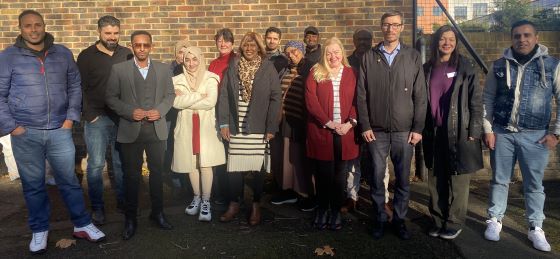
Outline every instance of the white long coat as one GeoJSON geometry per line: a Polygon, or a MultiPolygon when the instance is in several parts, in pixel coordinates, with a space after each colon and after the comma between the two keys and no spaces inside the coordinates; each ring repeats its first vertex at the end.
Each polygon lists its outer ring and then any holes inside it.
{"type": "Polygon", "coordinates": [[[172,171],[179,173],[191,173],[197,168],[196,157],[192,151],[192,116],[194,111],[198,112],[200,120],[200,167],[208,167],[225,164],[225,153],[224,146],[219,135],[219,131],[216,126],[215,109],[218,93],[219,76],[211,72],[207,71],[204,75],[204,80],[196,91],[192,90],[188,85],[187,81],[184,74],[176,75],[173,79],[174,88],[179,90],[184,94],[175,98],[173,106],[179,110],[174,135],[175,139],[174,144],[174,152],[172,164],[172,171]],[[204,99],[201,94],[208,94],[204,99]]]}

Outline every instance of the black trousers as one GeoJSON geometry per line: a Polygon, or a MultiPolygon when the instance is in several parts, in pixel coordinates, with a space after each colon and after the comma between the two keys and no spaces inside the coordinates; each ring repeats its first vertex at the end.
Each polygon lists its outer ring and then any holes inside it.
{"type": "Polygon", "coordinates": [[[428,183],[430,196],[429,209],[434,225],[439,228],[451,228],[458,229],[462,228],[465,222],[467,211],[471,174],[455,174],[454,170],[450,167],[448,151],[448,139],[447,130],[442,128],[437,128],[435,136],[436,146],[434,157],[434,167],[428,175],[428,183]]]}
{"type": "Polygon", "coordinates": [[[164,165],[166,140],[159,140],[156,134],[154,125],[150,122],[142,126],[138,137],[134,143],[121,143],[123,172],[124,172],[126,208],[125,215],[128,218],[135,218],[138,206],[138,194],[139,184],[142,172],[143,156],[144,151],[146,152],[148,168],[150,172],[149,179],[150,194],[152,210],[152,215],[163,211],[163,189],[162,174],[164,165]]]}
{"type": "MultiPolygon", "coordinates": [[[[249,172],[227,172],[229,188],[229,201],[234,202],[239,202],[243,199],[244,181],[245,176],[249,172]]],[[[264,182],[267,174],[264,170],[259,172],[253,172],[253,178],[249,185],[253,191],[253,202],[260,202],[263,192],[264,186],[264,182]]]]}
{"type": "Polygon", "coordinates": [[[333,211],[338,212],[343,205],[345,197],[347,161],[342,160],[342,149],[341,138],[338,134],[333,134],[334,156],[332,161],[315,160],[316,172],[316,178],[315,176],[318,205],[319,210],[328,210],[329,208],[333,211]]]}

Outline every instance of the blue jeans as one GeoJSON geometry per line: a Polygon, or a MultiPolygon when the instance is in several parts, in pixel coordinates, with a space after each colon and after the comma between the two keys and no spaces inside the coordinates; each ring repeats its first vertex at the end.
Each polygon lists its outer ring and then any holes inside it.
{"type": "Polygon", "coordinates": [[[103,170],[105,163],[105,156],[108,144],[111,149],[111,153],[113,169],[117,195],[117,201],[121,202],[124,201],[123,180],[123,174],[120,156],[116,141],[117,127],[113,121],[107,116],[100,116],[93,122],[85,122],[84,131],[84,136],[87,148],[88,157],[87,164],[87,172],[88,190],[92,210],[104,209],[103,194],[103,170]]]}
{"type": "Polygon", "coordinates": [[[72,133],[71,129],[58,128],[53,130],[44,130],[28,129],[21,135],[11,137],[14,156],[16,160],[21,179],[24,196],[27,206],[29,215],[28,222],[31,229],[34,233],[48,230],[49,226],[50,206],[45,184],[45,159],[48,161],[53,170],[56,183],[58,188],[71,216],[71,220],[76,227],[82,227],[91,223],[91,219],[89,214],[86,210],[82,189],[75,174],[75,147],[72,138],[72,133]]]}
{"type": "Polygon", "coordinates": [[[371,187],[371,194],[373,202],[373,217],[375,221],[387,222],[387,215],[385,211],[386,193],[386,188],[384,182],[387,164],[387,159],[389,156],[394,166],[395,180],[395,190],[393,202],[394,211],[393,220],[394,223],[399,223],[405,220],[408,209],[410,194],[409,177],[414,147],[407,142],[409,134],[409,132],[394,132],[390,133],[380,132],[374,132],[376,140],[367,143],[373,167],[373,174],[370,181],[371,187]]]}
{"type": "Polygon", "coordinates": [[[543,212],[545,199],[544,187],[542,185],[544,170],[548,163],[549,155],[549,150],[544,145],[537,142],[546,135],[546,130],[526,130],[516,133],[510,132],[499,128],[495,128],[496,137],[495,150],[491,151],[491,155],[490,159],[493,172],[492,180],[490,186],[490,197],[488,213],[490,217],[495,217],[500,221],[504,216],[507,205],[508,193],[510,180],[513,174],[516,161],[519,161],[522,176],[527,220],[530,227],[541,227],[545,217],[543,212]]]}

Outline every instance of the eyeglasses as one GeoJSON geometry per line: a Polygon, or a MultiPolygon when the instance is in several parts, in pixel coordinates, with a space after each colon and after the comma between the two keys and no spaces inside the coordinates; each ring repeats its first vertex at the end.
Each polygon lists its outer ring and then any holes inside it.
{"type": "Polygon", "coordinates": [[[135,43],[131,45],[135,48],[139,48],[138,49],[142,48],[142,47],[146,49],[151,48],[152,44],[150,43],[135,43]]]}
{"type": "Polygon", "coordinates": [[[383,29],[388,29],[390,28],[399,29],[401,28],[403,24],[391,23],[393,24],[389,23],[383,23],[382,26],[383,29]]]}

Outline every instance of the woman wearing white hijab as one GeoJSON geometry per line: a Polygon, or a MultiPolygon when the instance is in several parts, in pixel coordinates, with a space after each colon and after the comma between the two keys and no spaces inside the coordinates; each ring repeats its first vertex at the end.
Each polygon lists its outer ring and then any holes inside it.
{"type": "Polygon", "coordinates": [[[194,198],[184,212],[190,215],[199,214],[199,221],[211,221],[210,199],[213,175],[211,167],[225,163],[225,152],[216,127],[215,108],[217,100],[219,76],[207,70],[204,55],[198,47],[189,46],[184,53],[184,73],[173,77],[174,87],[177,95],[174,102],[174,108],[178,109],[177,125],[174,133],[175,139],[174,146],[175,150],[172,165],[172,171],[180,173],[188,173],[194,194],[194,198]]]}

